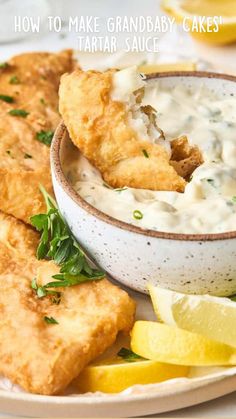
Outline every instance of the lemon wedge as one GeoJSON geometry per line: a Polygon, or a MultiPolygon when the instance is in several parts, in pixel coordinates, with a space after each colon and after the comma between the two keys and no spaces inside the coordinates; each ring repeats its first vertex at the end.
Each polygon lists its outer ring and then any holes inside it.
{"type": "Polygon", "coordinates": [[[156,322],[146,321],[137,321],[134,326],[131,336],[131,349],[137,354],[148,359],[171,364],[191,366],[217,366],[236,365],[236,349],[230,346],[209,339],[201,335],[180,329],[156,322]]]}
{"type": "Polygon", "coordinates": [[[197,69],[195,63],[186,61],[186,62],[169,63],[153,64],[144,64],[139,66],[138,69],[141,73],[148,74],[161,72],[182,71],[194,71],[197,69]]]}
{"type": "Polygon", "coordinates": [[[236,331],[235,327],[236,321],[236,303],[227,298],[208,296],[210,295],[189,295],[175,292],[150,285],[149,290],[155,312],[159,320],[167,324],[174,326],[193,332],[201,334],[208,338],[236,347],[236,331]]]}
{"type": "Polygon", "coordinates": [[[201,41],[213,44],[226,44],[234,42],[236,39],[236,4],[235,0],[162,0],[162,6],[165,11],[173,17],[175,18],[178,23],[183,23],[184,19],[188,23],[191,30],[190,32],[192,36],[201,41]],[[205,16],[207,17],[222,16],[222,22],[219,26],[219,30],[214,33],[214,28],[216,31],[216,25],[207,28],[206,22],[203,22],[204,30],[199,31],[201,25],[193,26],[193,23],[197,16],[205,16]]]}
{"type": "Polygon", "coordinates": [[[127,388],[136,384],[145,384],[156,383],[167,380],[172,378],[183,377],[187,376],[189,368],[184,366],[172,365],[163,364],[155,361],[139,360],[132,362],[125,362],[119,358],[115,358],[101,364],[93,365],[92,364],[84,369],[77,379],[73,382],[80,393],[100,391],[106,393],[115,393],[120,392],[127,388]]]}

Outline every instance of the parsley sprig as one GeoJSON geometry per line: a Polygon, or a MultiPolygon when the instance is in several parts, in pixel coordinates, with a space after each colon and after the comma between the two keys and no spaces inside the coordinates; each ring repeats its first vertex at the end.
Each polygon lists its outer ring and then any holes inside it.
{"type": "Polygon", "coordinates": [[[60,266],[60,273],[53,276],[54,280],[39,288],[35,282],[34,286],[38,293],[47,295],[49,294],[48,290],[52,288],[63,287],[68,287],[90,281],[96,281],[104,278],[104,272],[93,268],[88,263],[84,253],[80,246],[73,236],[70,230],[61,215],[58,209],[55,201],[46,191],[43,187],[39,187],[42,193],[46,202],[47,210],[47,214],[39,214],[31,217],[31,223],[41,234],[41,238],[37,250],[37,259],[50,259],[60,266]]]}

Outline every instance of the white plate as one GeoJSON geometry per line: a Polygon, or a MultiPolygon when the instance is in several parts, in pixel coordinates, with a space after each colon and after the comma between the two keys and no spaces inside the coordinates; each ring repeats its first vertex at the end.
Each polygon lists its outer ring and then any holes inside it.
{"type": "MultiPolygon", "coordinates": [[[[232,368],[193,368],[191,374],[193,378],[174,379],[158,384],[143,385],[136,386],[121,393],[113,395],[99,393],[93,394],[79,395],[73,394],[73,388],[71,388],[69,394],[64,396],[43,396],[30,394],[22,392],[16,386],[12,386],[7,380],[0,380],[0,411],[6,413],[19,416],[30,417],[58,417],[62,418],[97,417],[124,417],[141,416],[161,413],[198,404],[227,394],[236,390],[236,367],[232,368]]],[[[137,318],[142,319],[154,320],[155,318],[149,298],[143,295],[129,291],[138,303],[137,318]]],[[[117,353],[117,344],[109,352],[117,353]]]]}

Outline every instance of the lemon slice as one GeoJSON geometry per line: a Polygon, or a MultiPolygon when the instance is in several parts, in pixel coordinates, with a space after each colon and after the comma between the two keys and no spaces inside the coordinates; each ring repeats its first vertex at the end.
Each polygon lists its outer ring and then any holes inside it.
{"type": "Polygon", "coordinates": [[[232,347],[209,339],[201,335],[166,325],[157,322],[143,321],[137,321],[134,326],[131,337],[131,349],[137,354],[148,359],[166,363],[181,365],[197,366],[236,365],[236,349],[232,347]]]}
{"type": "Polygon", "coordinates": [[[149,285],[149,290],[155,312],[159,320],[165,323],[193,332],[201,334],[211,339],[236,347],[236,303],[226,298],[203,295],[188,295],[156,287],[149,285]]]}
{"type": "Polygon", "coordinates": [[[73,384],[75,384],[77,389],[82,393],[100,391],[106,393],[116,393],[136,384],[145,384],[156,383],[167,380],[172,378],[183,377],[187,376],[189,368],[182,366],[165,364],[154,361],[140,360],[132,362],[125,362],[119,358],[114,358],[116,359],[109,360],[105,363],[96,365],[91,365],[85,368],[73,384]]]}
{"type": "Polygon", "coordinates": [[[138,69],[141,73],[148,74],[159,72],[181,71],[195,71],[196,69],[196,64],[192,62],[189,62],[185,61],[187,62],[182,62],[162,64],[144,64],[139,66],[138,69]]]}
{"type": "Polygon", "coordinates": [[[235,0],[162,0],[162,6],[165,11],[175,18],[178,23],[182,23],[185,19],[191,30],[190,32],[192,36],[201,41],[214,44],[225,44],[234,42],[236,39],[236,4],[235,0]],[[203,23],[205,33],[199,24],[196,26],[192,24],[196,22],[196,16],[205,16],[207,17],[222,16],[222,22],[219,27],[218,31],[214,32],[216,25],[211,25],[207,28],[206,22],[203,23]],[[202,31],[199,31],[200,27],[202,31]]]}

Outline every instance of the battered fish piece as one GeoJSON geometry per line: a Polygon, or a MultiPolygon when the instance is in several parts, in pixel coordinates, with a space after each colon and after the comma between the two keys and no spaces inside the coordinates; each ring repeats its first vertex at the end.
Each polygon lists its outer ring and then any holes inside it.
{"type": "MultiPolygon", "coordinates": [[[[142,94],[142,83],[138,86],[136,91],[123,80],[124,90],[119,96],[124,96],[124,101],[115,100],[114,89],[114,78],[115,71],[111,70],[104,73],[93,71],[76,71],[71,74],[62,76],[59,92],[59,109],[74,144],[80,149],[82,153],[101,173],[105,181],[114,188],[129,187],[156,190],[166,190],[183,192],[187,181],[177,173],[174,165],[170,161],[171,155],[164,143],[163,138],[159,144],[147,140],[155,137],[164,137],[155,122],[153,109],[149,106],[141,106],[142,94]]],[[[125,73],[119,72],[121,80],[125,73]]]]}
{"type": "Polygon", "coordinates": [[[39,261],[34,256],[38,242],[38,234],[28,226],[17,220],[0,212],[0,307],[1,311],[0,328],[0,373],[29,392],[51,395],[61,393],[86,365],[113,344],[119,331],[129,332],[134,320],[135,304],[126,293],[105,279],[97,282],[84,283],[80,285],[62,289],[61,301],[59,305],[53,304],[51,297],[38,298],[31,286],[32,279],[36,276],[38,284],[45,284],[51,281],[51,276],[58,272],[58,268],[53,262],[39,261]],[[56,319],[56,324],[46,323],[45,317],[56,319]]]}
{"type": "Polygon", "coordinates": [[[171,141],[171,148],[172,152],[171,156],[171,160],[170,162],[177,172],[179,174],[185,179],[189,180],[194,170],[198,167],[204,162],[203,157],[198,147],[189,145],[188,140],[186,136],[183,136],[179,138],[171,141]]]}
{"type": "Polygon", "coordinates": [[[44,136],[54,131],[59,122],[60,118],[58,111],[58,89],[60,78],[63,73],[71,71],[74,66],[71,49],[56,54],[50,53],[29,53],[20,55],[10,59],[6,66],[0,69],[0,193],[1,197],[0,204],[0,210],[12,215],[28,223],[29,217],[45,210],[45,206],[42,195],[39,191],[39,183],[43,185],[52,194],[52,188],[49,159],[49,147],[36,139],[39,133],[44,136]],[[20,110],[20,115],[9,115],[12,110],[20,110]]]}

